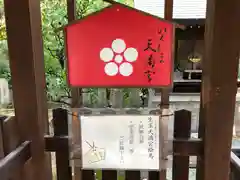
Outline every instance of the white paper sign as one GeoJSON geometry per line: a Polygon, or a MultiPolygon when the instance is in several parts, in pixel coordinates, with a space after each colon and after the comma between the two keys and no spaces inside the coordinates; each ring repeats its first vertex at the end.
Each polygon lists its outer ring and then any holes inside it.
{"type": "Polygon", "coordinates": [[[157,116],[133,116],[123,115],[121,116],[91,116],[85,117],[81,116],[82,138],[82,160],[83,162],[82,167],[86,169],[133,169],[147,169],[152,170],[159,169],[159,147],[161,144],[159,146],[159,117],[157,116]]]}

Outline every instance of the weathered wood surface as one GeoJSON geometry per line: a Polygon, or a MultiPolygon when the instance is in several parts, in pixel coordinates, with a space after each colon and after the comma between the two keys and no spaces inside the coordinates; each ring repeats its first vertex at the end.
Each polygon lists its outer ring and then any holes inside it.
{"type": "MultiPolygon", "coordinates": [[[[45,147],[44,136],[45,133],[48,128],[47,107],[45,75],[42,35],[41,23],[40,0],[22,1],[18,1],[4,0],[4,8],[5,12],[9,58],[11,73],[14,104],[18,126],[22,140],[31,141],[31,150],[32,158],[30,163],[31,167],[27,173],[30,179],[41,180],[46,180],[51,179],[51,167],[50,160],[44,152],[45,147]]],[[[21,177],[17,178],[21,180],[21,177]]]]}
{"type": "MultiPolygon", "coordinates": [[[[72,177],[72,173],[71,168],[69,164],[69,157],[70,157],[68,144],[65,144],[65,146],[61,147],[61,151],[60,149],[56,149],[56,155],[57,173],[57,179],[60,180],[70,180],[72,177]]],[[[53,112],[54,135],[57,136],[68,136],[68,112],[62,109],[54,109],[53,112]]]]}
{"type": "Polygon", "coordinates": [[[0,170],[1,180],[18,179],[24,177],[21,175],[21,171],[19,172],[25,165],[27,161],[31,158],[30,146],[30,142],[28,140],[20,145],[15,149],[8,154],[2,159],[0,159],[0,170]]]}
{"type": "MultiPolygon", "coordinates": [[[[174,138],[190,138],[191,134],[191,113],[190,111],[182,110],[181,111],[177,111],[175,112],[174,131],[174,138]]],[[[189,156],[173,156],[173,176],[173,180],[177,180],[179,179],[184,180],[188,180],[189,170],[189,156]]],[[[173,149],[175,148],[175,144],[173,144],[173,149]]]]}
{"type": "Polygon", "coordinates": [[[239,21],[240,13],[239,8],[240,4],[239,0],[226,1],[222,0],[207,0],[207,6],[205,36],[205,55],[202,62],[203,64],[202,91],[201,101],[201,112],[200,112],[203,128],[204,149],[202,179],[200,180],[224,180],[229,179],[229,170],[232,135],[234,117],[235,103],[237,90],[236,86],[237,78],[237,71],[239,64],[239,58],[240,36],[239,37],[240,27],[239,21]]]}

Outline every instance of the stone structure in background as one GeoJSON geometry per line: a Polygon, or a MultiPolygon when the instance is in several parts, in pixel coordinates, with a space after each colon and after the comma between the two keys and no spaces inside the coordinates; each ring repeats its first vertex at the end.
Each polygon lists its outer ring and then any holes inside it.
{"type": "Polygon", "coordinates": [[[10,102],[10,93],[9,89],[8,82],[6,79],[2,78],[0,78],[0,103],[1,107],[6,107],[10,102]]]}

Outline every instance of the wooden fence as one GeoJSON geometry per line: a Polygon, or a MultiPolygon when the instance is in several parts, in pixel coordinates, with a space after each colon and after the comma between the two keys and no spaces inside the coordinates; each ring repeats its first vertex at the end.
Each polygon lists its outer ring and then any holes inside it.
{"type": "MultiPolygon", "coordinates": [[[[19,133],[17,122],[15,117],[6,118],[4,116],[0,122],[0,174],[1,180],[26,180],[27,174],[24,170],[28,165],[28,161],[31,157],[31,153],[30,148],[31,142],[22,140],[19,133]]],[[[199,159],[199,165],[204,164],[202,163],[203,151],[203,144],[201,139],[190,139],[191,119],[191,112],[185,110],[175,111],[174,126],[173,155],[172,174],[172,180],[188,180],[189,172],[189,156],[197,156],[199,159]]],[[[53,112],[53,118],[54,136],[45,136],[45,148],[47,152],[55,152],[56,158],[57,180],[68,180],[72,179],[72,169],[69,163],[68,130],[68,114],[67,110],[61,109],[55,109],[53,112]]],[[[237,156],[237,150],[234,150],[231,155],[231,171],[232,169],[231,178],[233,180],[239,180],[240,168],[240,161],[237,156]]],[[[106,180],[117,180],[118,175],[117,170],[103,170],[99,179],[106,180]]],[[[94,180],[96,179],[94,170],[79,170],[78,174],[80,174],[83,180],[94,180]]],[[[125,180],[140,180],[140,171],[125,171],[125,180]]],[[[159,180],[160,176],[163,180],[166,173],[165,171],[157,172],[159,171],[150,171],[148,177],[149,180],[159,180]]],[[[202,174],[197,173],[200,178],[202,174]]]]}
{"type": "Polygon", "coordinates": [[[148,102],[149,90],[145,89],[144,98],[142,92],[140,88],[125,88],[119,89],[121,88],[116,89],[110,88],[109,89],[103,88],[92,88],[88,89],[83,89],[82,100],[84,101],[82,102],[84,107],[94,108],[98,108],[110,106],[114,108],[117,107],[137,107],[148,106],[148,102]]]}
{"type": "Polygon", "coordinates": [[[230,165],[231,169],[230,180],[239,180],[240,178],[240,149],[232,149],[231,156],[231,167],[230,165]]]}

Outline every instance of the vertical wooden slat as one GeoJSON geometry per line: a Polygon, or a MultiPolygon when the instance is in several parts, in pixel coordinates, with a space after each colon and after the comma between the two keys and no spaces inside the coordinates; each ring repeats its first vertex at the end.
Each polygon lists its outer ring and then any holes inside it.
{"type": "Polygon", "coordinates": [[[118,174],[116,170],[103,170],[102,173],[102,180],[117,180],[118,176],[118,174]]]}
{"type": "Polygon", "coordinates": [[[23,141],[20,136],[20,133],[16,117],[14,115],[13,117],[9,117],[4,120],[0,120],[2,121],[2,131],[3,135],[4,151],[5,155],[9,154],[9,153],[17,148],[23,141]]]}
{"type": "Polygon", "coordinates": [[[95,175],[93,170],[83,170],[82,173],[82,180],[95,180],[95,175]]]}
{"type": "MultiPolygon", "coordinates": [[[[159,180],[160,174],[158,171],[150,171],[148,177],[149,180],[159,180]]],[[[160,180],[162,180],[161,178],[160,180]]],[[[165,172],[164,173],[165,175],[165,172]]]]}
{"type": "MultiPolygon", "coordinates": [[[[57,176],[57,180],[71,180],[72,178],[71,168],[69,164],[69,147],[67,146],[65,147],[63,147],[56,152],[56,158],[57,176]]],[[[54,132],[54,136],[67,136],[68,134],[68,114],[67,110],[61,109],[54,109],[53,112],[53,120],[54,132]]]]}
{"type": "Polygon", "coordinates": [[[239,9],[240,5],[240,1],[238,0],[225,1],[221,0],[208,0],[207,3],[206,24],[205,33],[205,56],[202,61],[203,65],[202,90],[202,104],[203,108],[201,109],[204,121],[205,121],[204,137],[204,178],[201,180],[225,180],[229,178],[229,171],[230,155],[232,139],[232,135],[236,97],[237,74],[239,65],[239,56],[240,38],[239,34],[240,30],[240,25],[239,21],[240,13],[239,9]]]}
{"type": "MultiPolygon", "coordinates": [[[[72,112],[72,135],[73,133],[72,138],[72,143],[74,146],[75,147],[80,145],[81,146],[81,126],[80,122],[81,124],[79,117],[78,119],[78,114],[77,110],[75,111],[72,110],[73,114],[72,112]]],[[[82,176],[81,173],[81,168],[79,167],[75,167],[75,164],[74,167],[74,179],[76,180],[80,180],[81,176],[82,176]]],[[[80,157],[81,156],[82,154],[81,148],[80,146],[80,153],[79,151],[80,157]]],[[[80,158],[79,161],[80,161],[80,165],[82,165],[81,158],[81,157],[80,158]]]]}
{"type": "Polygon", "coordinates": [[[173,0],[165,0],[164,3],[165,1],[164,10],[164,19],[168,20],[169,21],[173,20],[172,19],[173,13],[173,0]]]}
{"type": "MultiPolygon", "coordinates": [[[[186,110],[179,110],[181,111],[176,111],[174,115],[174,138],[178,139],[179,138],[184,138],[186,139],[190,137],[191,133],[191,112],[186,110]]],[[[178,179],[184,180],[188,180],[189,170],[189,157],[187,156],[173,156],[173,167],[172,174],[173,180],[180,180],[178,179]]],[[[173,148],[174,150],[174,146],[173,144],[173,148]]]]}
{"type": "Polygon", "coordinates": [[[31,141],[31,152],[32,156],[30,164],[31,164],[31,170],[27,171],[31,180],[33,179],[38,180],[46,180],[51,179],[51,170],[50,161],[47,157],[45,151],[44,133],[48,126],[47,109],[47,101],[45,88],[46,86],[45,80],[43,48],[42,37],[40,4],[40,0],[22,1],[18,1],[4,0],[4,9],[6,20],[7,37],[8,45],[9,58],[11,73],[14,105],[19,128],[20,129],[21,137],[25,140],[31,141]]]}
{"type": "Polygon", "coordinates": [[[140,180],[141,176],[140,171],[126,171],[126,173],[125,180],[140,180]]]}
{"type": "Polygon", "coordinates": [[[76,18],[76,0],[67,0],[67,8],[68,22],[74,21],[76,18]]]}
{"type": "Polygon", "coordinates": [[[230,176],[229,180],[239,180],[240,178],[240,173],[239,169],[236,169],[236,167],[230,166],[231,170],[230,176]]]}
{"type": "Polygon", "coordinates": [[[3,136],[3,120],[0,119],[0,159],[4,158],[5,154],[4,155],[4,151],[3,136]]]}

